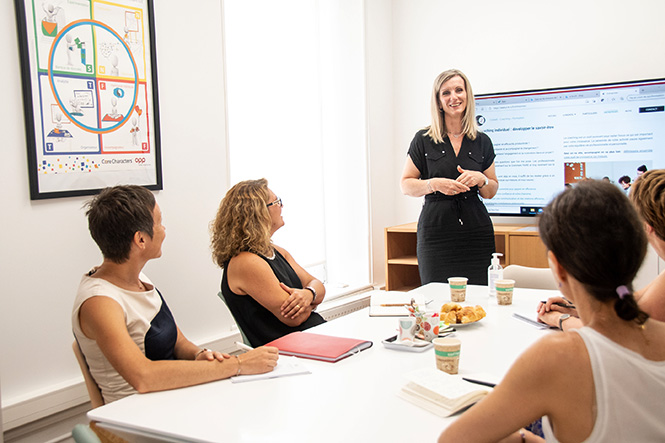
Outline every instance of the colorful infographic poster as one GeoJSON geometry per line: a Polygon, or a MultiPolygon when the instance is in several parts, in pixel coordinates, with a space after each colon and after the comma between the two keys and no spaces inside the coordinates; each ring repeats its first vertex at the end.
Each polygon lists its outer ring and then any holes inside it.
{"type": "Polygon", "coordinates": [[[161,190],[161,171],[157,111],[156,78],[153,67],[153,57],[151,2],[147,0],[107,1],[95,0],[16,0],[19,25],[21,32],[29,158],[30,162],[31,195],[33,199],[89,194],[107,186],[119,184],[137,184],[161,190]]]}

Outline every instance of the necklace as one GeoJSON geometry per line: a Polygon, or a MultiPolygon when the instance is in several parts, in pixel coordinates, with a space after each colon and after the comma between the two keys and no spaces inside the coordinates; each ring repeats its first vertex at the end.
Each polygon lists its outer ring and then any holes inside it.
{"type": "Polygon", "coordinates": [[[454,134],[451,132],[446,133],[456,139],[462,136],[464,134],[462,133],[454,134]]]}

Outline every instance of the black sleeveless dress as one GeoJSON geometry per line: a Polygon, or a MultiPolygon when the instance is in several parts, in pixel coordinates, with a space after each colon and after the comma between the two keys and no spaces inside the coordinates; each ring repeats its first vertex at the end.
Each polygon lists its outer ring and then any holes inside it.
{"type": "MultiPolygon", "coordinates": [[[[232,292],[228,284],[227,273],[229,263],[225,263],[221,286],[221,291],[232,314],[238,325],[247,337],[253,347],[258,347],[294,331],[302,331],[325,322],[321,315],[316,312],[312,312],[307,320],[299,326],[291,327],[281,322],[278,318],[249,295],[239,295],[232,292]]],[[[270,266],[279,281],[292,288],[303,289],[301,282],[294,270],[288,262],[276,249],[275,256],[272,260],[260,255],[270,266]]]]}
{"type": "MultiPolygon", "coordinates": [[[[432,282],[447,282],[448,277],[468,277],[468,284],[487,285],[487,272],[495,247],[493,226],[487,210],[478,194],[479,189],[476,185],[467,192],[452,196],[437,193],[426,195],[419,219],[417,230],[417,254],[421,284],[432,282]]],[[[422,129],[415,136],[410,146],[408,154],[424,180],[437,177],[456,179],[460,174],[457,170],[458,165],[467,170],[483,171],[491,166],[495,158],[492,142],[486,134],[479,132],[475,140],[464,138],[457,157],[447,136],[442,143],[435,143],[422,129]]]]}

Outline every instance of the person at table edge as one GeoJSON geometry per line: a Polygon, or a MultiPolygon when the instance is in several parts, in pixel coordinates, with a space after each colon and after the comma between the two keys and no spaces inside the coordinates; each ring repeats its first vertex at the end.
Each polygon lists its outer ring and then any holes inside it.
{"type": "MultiPolygon", "coordinates": [[[[632,201],[643,221],[648,241],[661,259],[665,259],[665,169],[646,171],[634,182],[629,198],[632,201]]],[[[538,312],[539,320],[550,325],[562,329],[570,329],[582,327],[582,322],[579,318],[576,309],[564,307],[573,305],[563,298],[558,296],[549,298],[546,302],[538,304],[538,312]],[[560,306],[554,303],[565,305],[560,306]]],[[[649,314],[652,319],[665,321],[665,271],[663,271],[651,282],[645,287],[634,293],[640,308],[649,314]]]]}
{"type": "Polygon", "coordinates": [[[540,235],[548,250],[549,263],[562,294],[576,305],[585,327],[567,332],[546,334],[519,356],[504,378],[489,395],[464,413],[441,434],[439,441],[457,443],[487,441],[516,442],[535,442],[543,439],[520,428],[543,416],[543,431],[548,442],[662,441],[665,434],[665,409],[661,406],[665,393],[665,324],[652,319],[638,307],[630,287],[646,253],[647,241],[637,213],[623,193],[614,185],[590,179],[564,191],[545,208],[539,223],[540,235]]]}

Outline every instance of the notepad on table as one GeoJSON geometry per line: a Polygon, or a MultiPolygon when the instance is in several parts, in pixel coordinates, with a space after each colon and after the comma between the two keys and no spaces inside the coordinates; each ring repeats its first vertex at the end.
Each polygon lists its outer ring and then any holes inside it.
{"type": "Polygon", "coordinates": [[[266,346],[273,346],[278,348],[281,355],[293,356],[331,362],[335,362],[366,349],[370,348],[374,344],[370,341],[358,339],[331,336],[306,332],[293,332],[266,344],[266,346]]]}
{"type": "Polygon", "coordinates": [[[531,315],[531,316],[523,314],[517,313],[513,313],[513,317],[539,329],[547,329],[551,327],[547,324],[539,321],[538,322],[537,315],[531,315]]]}
{"type": "Polygon", "coordinates": [[[425,300],[424,295],[410,292],[388,291],[377,290],[372,292],[370,300],[370,316],[382,316],[409,317],[409,312],[404,305],[410,305],[412,297],[415,303],[419,305],[421,311],[425,311],[425,300]]]}
{"type": "Polygon", "coordinates": [[[407,382],[397,394],[402,398],[442,417],[447,417],[477,402],[483,398],[490,392],[491,388],[467,382],[462,379],[460,375],[451,375],[434,368],[422,368],[407,374],[407,382]]]}
{"type": "Polygon", "coordinates": [[[232,383],[239,383],[259,380],[277,378],[295,375],[310,374],[312,373],[298,358],[286,356],[284,357],[280,357],[275,368],[271,371],[266,373],[258,374],[240,375],[232,377],[231,378],[232,383]]]}

